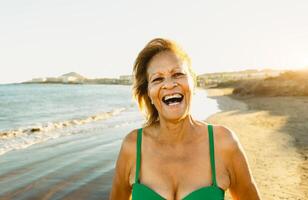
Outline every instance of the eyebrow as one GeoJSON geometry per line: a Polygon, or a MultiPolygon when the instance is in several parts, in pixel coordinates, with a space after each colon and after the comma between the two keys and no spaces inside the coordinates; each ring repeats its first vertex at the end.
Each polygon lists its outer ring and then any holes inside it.
{"type": "Polygon", "coordinates": [[[149,74],[149,79],[150,81],[153,76],[163,74],[161,73],[156,73],[152,74],[149,74]]]}

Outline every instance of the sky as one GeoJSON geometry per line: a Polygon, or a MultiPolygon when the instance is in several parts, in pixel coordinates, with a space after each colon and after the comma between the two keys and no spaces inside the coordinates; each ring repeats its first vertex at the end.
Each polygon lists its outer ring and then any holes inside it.
{"type": "Polygon", "coordinates": [[[181,45],[191,58],[193,68],[197,74],[216,72],[271,68],[276,69],[297,69],[308,67],[308,0],[215,0],[210,1],[206,0],[157,0],[153,1],[139,0],[87,0],[11,0],[0,2],[0,83],[20,82],[39,77],[53,77],[74,71],[89,78],[106,77],[117,77],[121,75],[131,74],[134,61],[139,51],[152,39],[158,37],[168,38],[174,40],[181,45]]]}

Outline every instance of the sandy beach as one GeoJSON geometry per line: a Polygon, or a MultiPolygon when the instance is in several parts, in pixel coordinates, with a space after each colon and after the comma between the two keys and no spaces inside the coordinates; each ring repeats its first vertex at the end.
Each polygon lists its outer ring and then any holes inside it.
{"type": "MultiPolygon", "coordinates": [[[[220,108],[223,111],[213,115],[206,120],[211,123],[224,125],[236,133],[247,155],[251,170],[260,192],[263,199],[270,200],[278,199],[299,200],[308,199],[308,135],[308,114],[307,110],[308,104],[308,97],[237,97],[231,94],[232,88],[224,89],[208,89],[209,96],[217,100],[220,108]]],[[[227,192],[227,199],[231,198],[227,192]]]]}

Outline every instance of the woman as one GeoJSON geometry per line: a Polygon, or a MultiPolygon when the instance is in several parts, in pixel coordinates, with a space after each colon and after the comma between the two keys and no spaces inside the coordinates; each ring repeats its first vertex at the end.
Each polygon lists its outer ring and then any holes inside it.
{"type": "Polygon", "coordinates": [[[134,65],[134,83],[133,92],[140,108],[146,115],[146,124],[142,129],[134,130],[125,137],[117,160],[110,198],[112,200],[126,200],[130,198],[134,200],[161,200],[165,199],[172,200],[197,200],[201,199],[214,200],[223,200],[225,191],[229,189],[233,199],[248,200],[260,199],[257,189],[250,171],[242,148],[235,134],[226,128],[218,125],[213,126],[193,119],[190,113],[191,100],[194,88],[194,76],[190,64],[190,60],[186,53],[173,42],[165,39],[158,38],[149,42],[139,54],[134,65]]]}

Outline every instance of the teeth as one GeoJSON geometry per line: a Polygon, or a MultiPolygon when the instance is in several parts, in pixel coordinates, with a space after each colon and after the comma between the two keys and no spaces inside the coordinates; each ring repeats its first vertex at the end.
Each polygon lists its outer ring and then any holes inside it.
{"type": "Polygon", "coordinates": [[[179,94],[171,94],[173,95],[168,95],[163,98],[165,101],[172,98],[180,98],[183,96],[179,94]]]}
{"type": "Polygon", "coordinates": [[[170,106],[179,104],[179,102],[176,102],[168,104],[170,106]]]}

